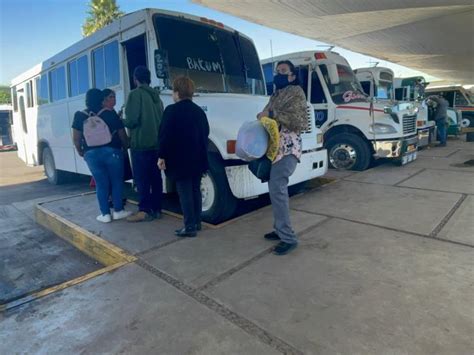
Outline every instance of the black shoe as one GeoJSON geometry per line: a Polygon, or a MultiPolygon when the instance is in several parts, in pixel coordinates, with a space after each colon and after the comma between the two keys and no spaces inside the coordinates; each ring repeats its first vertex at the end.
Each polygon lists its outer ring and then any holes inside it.
{"type": "Polygon", "coordinates": [[[271,232],[264,235],[264,237],[265,239],[273,241],[280,240],[280,238],[276,232],[274,231],[271,232]]]}
{"type": "Polygon", "coordinates": [[[162,213],[160,212],[156,212],[152,211],[149,213],[152,217],[153,216],[154,219],[161,219],[162,217],[162,213]]]}
{"type": "Polygon", "coordinates": [[[287,254],[291,251],[297,247],[297,243],[291,244],[285,242],[281,242],[273,249],[273,253],[276,255],[283,255],[287,254]]]}
{"type": "Polygon", "coordinates": [[[200,223],[196,224],[196,229],[197,231],[201,231],[202,229],[202,225],[203,224],[200,223]]]}
{"type": "Polygon", "coordinates": [[[175,235],[179,237],[196,237],[197,235],[197,234],[196,230],[192,230],[184,228],[183,228],[175,231],[175,235]]]}

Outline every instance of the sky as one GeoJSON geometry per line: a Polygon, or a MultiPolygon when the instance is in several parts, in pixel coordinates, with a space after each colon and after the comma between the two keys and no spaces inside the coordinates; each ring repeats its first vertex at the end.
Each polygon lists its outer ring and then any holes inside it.
{"type": "MultiPolygon", "coordinates": [[[[0,84],[9,85],[12,79],[18,75],[82,39],[81,27],[85,20],[88,0],[0,0],[0,84]]],[[[202,16],[218,21],[243,33],[252,38],[256,46],[260,59],[268,58],[274,56],[298,51],[324,49],[325,43],[312,40],[275,30],[259,25],[194,4],[187,0],[118,0],[117,3],[122,11],[127,13],[146,8],[159,8],[202,16]]],[[[424,75],[429,81],[433,78],[417,71],[388,62],[335,47],[334,49],[348,60],[353,69],[372,66],[375,62],[379,62],[378,66],[388,67],[392,69],[397,77],[404,77],[416,75],[424,75]]]]}

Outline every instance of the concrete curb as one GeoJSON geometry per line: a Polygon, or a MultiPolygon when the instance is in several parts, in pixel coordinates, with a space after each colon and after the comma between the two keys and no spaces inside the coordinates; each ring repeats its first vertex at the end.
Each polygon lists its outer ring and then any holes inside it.
{"type": "Polygon", "coordinates": [[[5,304],[0,304],[0,312],[8,310],[64,289],[78,284],[95,277],[114,270],[137,260],[135,256],[130,255],[120,248],[106,241],[73,223],[50,211],[41,204],[37,204],[35,212],[36,222],[41,225],[69,243],[90,257],[104,265],[104,267],[71,280],[66,281],[62,283],[30,294],[5,304]]]}

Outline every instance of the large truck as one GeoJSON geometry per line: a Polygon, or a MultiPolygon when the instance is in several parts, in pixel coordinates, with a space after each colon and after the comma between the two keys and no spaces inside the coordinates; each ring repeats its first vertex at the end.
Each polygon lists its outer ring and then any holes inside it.
{"type": "MultiPolygon", "coordinates": [[[[235,155],[237,132],[244,122],[254,120],[268,102],[260,61],[254,44],[250,38],[219,22],[202,17],[156,9],[144,9],[121,17],[102,29],[74,44],[38,65],[13,79],[11,87],[14,104],[13,116],[19,157],[29,165],[44,165],[46,176],[51,183],[61,183],[69,173],[91,174],[87,165],[74,149],[71,137],[71,124],[75,112],[85,108],[85,93],[90,88],[110,88],[115,90],[118,108],[124,104],[130,90],[134,89],[133,70],[140,65],[146,65],[152,73],[151,86],[159,90],[165,106],[172,103],[172,83],[177,76],[186,75],[195,82],[196,90],[194,101],[206,112],[210,126],[208,155],[211,169],[201,180],[203,218],[212,223],[218,223],[231,217],[236,209],[238,200],[253,198],[268,192],[268,184],[260,182],[248,169],[248,164],[235,155]]],[[[324,175],[327,170],[327,153],[322,144],[322,133],[315,125],[313,111],[308,110],[309,129],[302,134],[304,152],[294,174],[290,177],[290,186],[324,175]]],[[[172,192],[175,187],[172,181],[164,177],[164,192],[172,192]]]]}
{"type": "MultiPolygon", "coordinates": [[[[453,86],[430,86],[426,90],[426,95],[441,95],[448,101],[450,106],[453,110],[460,111],[461,116],[461,120],[459,123],[459,133],[466,133],[466,140],[472,142],[474,141],[474,98],[471,92],[460,85],[453,86]]],[[[448,129],[448,135],[450,132],[448,127],[448,129]]]]}
{"type": "MultiPolygon", "coordinates": [[[[353,70],[367,95],[373,90],[375,101],[391,105],[397,101],[395,95],[394,74],[391,69],[383,67],[369,67],[353,70]]],[[[420,86],[414,86],[417,90],[404,90],[405,95],[399,98],[400,101],[412,102],[416,106],[417,114],[417,125],[418,147],[422,148],[429,145],[431,141],[435,136],[435,123],[429,120],[428,109],[427,105],[421,98],[423,94],[420,86]]]]}
{"type": "Polygon", "coordinates": [[[263,68],[267,86],[270,95],[273,89],[273,75],[276,63],[282,60],[290,60],[296,67],[299,83],[305,92],[315,112],[316,126],[324,132],[324,145],[327,149],[331,166],[337,169],[356,170],[366,170],[373,159],[384,158],[390,159],[400,164],[405,164],[417,158],[417,137],[416,126],[417,114],[413,104],[404,102],[391,105],[387,105],[371,100],[365,93],[346,59],[335,51],[306,51],[283,55],[261,61],[263,68]]]}

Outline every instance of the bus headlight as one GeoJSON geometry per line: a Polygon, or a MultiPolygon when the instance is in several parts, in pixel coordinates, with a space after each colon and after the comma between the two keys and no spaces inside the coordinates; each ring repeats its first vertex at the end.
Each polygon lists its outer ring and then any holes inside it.
{"type": "Polygon", "coordinates": [[[369,128],[370,133],[381,134],[386,134],[397,133],[397,132],[396,128],[390,125],[386,124],[376,123],[377,124],[370,125],[370,130],[369,128]]]}
{"type": "Polygon", "coordinates": [[[322,144],[323,142],[323,135],[322,133],[318,133],[317,136],[317,142],[318,144],[322,144]]]}

